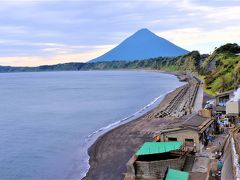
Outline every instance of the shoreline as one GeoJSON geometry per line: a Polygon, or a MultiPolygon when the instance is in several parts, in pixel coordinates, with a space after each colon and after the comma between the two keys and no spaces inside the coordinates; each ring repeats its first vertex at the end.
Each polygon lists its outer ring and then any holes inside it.
{"type": "MultiPolygon", "coordinates": [[[[122,141],[126,140],[128,135],[133,136],[137,135],[139,130],[135,131],[130,131],[139,125],[137,124],[146,124],[147,122],[146,117],[148,117],[160,108],[170,101],[169,98],[174,96],[179,90],[182,86],[181,86],[161,96],[161,101],[156,104],[153,108],[143,113],[136,117],[132,118],[126,120],[126,122],[120,123],[104,132],[94,139],[90,145],[88,149],[89,161],[89,168],[87,173],[82,179],[86,180],[87,179],[107,179],[105,178],[112,179],[123,179],[122,173],[126,172],[126,163],[142,143],[148,139],[152,139],[152,135],[143,134],[138,137],[135,137],[131,140],[135,140],[129,145],[133,147],[128,147],[127,145],[123,145],[122,141]],[[110,146],[115,146],[114,142],[114,138],[119,137],[118,141],[121,142],[115,148],[110,146]],[[110,173],[114,176],[108,175],[108,170],[111,170],[116,169],[115,173],[110,173]],[[106,167],[101,167],[103,162],[99,162],[101,161],[108,162],[106,167]],[[109,147],[106,151],[101,149],[109,147]],[[120,135],[125,136],[124,138],[120,135]],[[118,161],[114,163],[118,159],[118,161]]],[[[154,72],[170,74],[176,76],[180,82],[182,80],[181,75],[184,73],[177,72],[155,71],[154,72]]],[[[159,123],[161,124],[164,123],[167,118],[161,118],[159,123]]],[[[141,129],[142,129],[147,125],[142,125],[141,129]]],[[[139,71],[148,71],[146,70],[136,70],[139,71]]],[[[128,142],[125,143],[129,144],[128,142]]]]}
{"type": "MultiPolygon", "coordinates": [[[[165,96],[175,90],[171,90],[166,93],[159,96],[154,99],[148,104],[136,112],[129,116],[118,121],[112,123],[95,131],[87,136],[86,138],[87,146],[88,165],[88,169],[89,171],[90,167],[89,161],[90,157],[88,153],[88,152],[91,146],[102,136],[103,136],[110,131],[115,129],[122,125],[129,123],[129,122],[137,120],[139,118],[140,118],[148,113],[157,107],[161,102],[165,96]]],[[[82,173],[81,178],[82,179],[86,176],[88,171],[86,173],[82,173]]]]}

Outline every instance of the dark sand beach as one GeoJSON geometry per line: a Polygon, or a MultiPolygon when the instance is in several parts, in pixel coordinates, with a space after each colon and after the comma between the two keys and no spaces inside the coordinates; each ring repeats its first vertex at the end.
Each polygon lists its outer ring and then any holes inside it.
{"type": "Polygon", "coordinates": [[[124,178],[124,173],[126,173],[126,164],[133,155],[142,144],[146,141],[153,141],[153,132],[159,131],[167,126],[173,126],[179,124],[183,121],[179,118],[168,117],[162,118],[156,118],[155,115],[165,107],[178,95],[182,87],[180,87],[168,94],[167,94],[160,104],[159,106],[135,120],[129,122],[113,129],[99,137],[94,144],[90,147],[88,152],[90,157],[89,164],[90,162],[90,168],[84,180],[119,180],[124,178]]]}

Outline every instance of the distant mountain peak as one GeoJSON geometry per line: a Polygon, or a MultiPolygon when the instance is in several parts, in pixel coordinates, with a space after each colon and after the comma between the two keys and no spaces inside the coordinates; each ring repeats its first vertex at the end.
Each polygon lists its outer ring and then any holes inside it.
{"type": "Polygon", "coordinates": [[[155,34],[148,29],[147,28],[143,28],[139,30],[129,37],[134,36],[157,36],[155,34]]]}
{"type": "Polygon", "coordinates": [[[188,53],[188,51],[180,47],[179,47],[165,39],[158,36],[146,28],[144,28],[139,30],[125,40],[117,46],[108,52],[97,58],[90,61],[90,62],[109,61],[122,61],[120,60],[127,61],[140,60],[159,57],[161,56],[164,57],[171,57],[176,56],[183,55],[188,53]]]}
{"type": "Polygon", "coordinates": [[[143,33],[141,32],[148,33],[152,33],[149,29],[145,28],[143,28],[139,30],[135,33],[143,33]]]}

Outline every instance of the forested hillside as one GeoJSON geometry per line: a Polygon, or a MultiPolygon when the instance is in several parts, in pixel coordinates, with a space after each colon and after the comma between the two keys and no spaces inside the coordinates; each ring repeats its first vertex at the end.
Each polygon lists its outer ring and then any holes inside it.
{"type": "Polygon", "coordinates": [[[201,66],[199,74],[205,76],[205,84],[206,90],[213,93],[216,92],[221,92],[234,89],[238,87],[240,84],[240,47],[236,44],[227,44],[223,46],[222,46],[214,51],[209,57],[205,59],[204,63],[201,66]]]}
{"type": "Polygon", "coordinates": [[[47,65],[36,67],[20,67],[0,66],[0,72],[17,72],[50,71],[69,71],[92,70],[104,70],[127,69],[147,69],[158,70],[173,71],[190,72],[194,73],[198,75],[205,80],[205,90],[211,94],[213,94],[236,88],[240,85],[240,46],[236,44],[227,44],[218,48],[210,55],[202,55],[197,51],[192,51],[186,55],[175,57],[162,57],[144,60],[128,61],[97,62],[95,63],[68,63],[53,65],[47,65]]]}

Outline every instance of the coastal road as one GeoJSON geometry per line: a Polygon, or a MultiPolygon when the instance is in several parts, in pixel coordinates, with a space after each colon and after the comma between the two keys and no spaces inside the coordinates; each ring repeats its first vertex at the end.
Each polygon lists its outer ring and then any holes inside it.
{"type": "Polygon", "coordinates": [[[195,113],[199,113],[197,112],[203,108],[203,84],[201,80],[201,84],[200,82],[198,90],[196,97],[193,107],[193,112],[195,113]]]}

